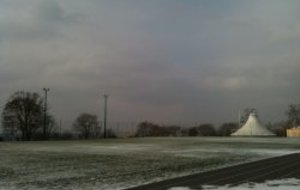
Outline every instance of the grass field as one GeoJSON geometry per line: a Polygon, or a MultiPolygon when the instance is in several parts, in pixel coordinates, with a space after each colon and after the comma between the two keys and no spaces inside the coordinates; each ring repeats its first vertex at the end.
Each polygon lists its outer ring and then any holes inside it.
{"type": "Polygon", "coordinates": [[[120,189],[169,178],[236,164],[240,163],[289,153],[296,152],[300,149],[300,139],[276,138],[208,138],[199,137],[195,138],[137,138],[82,141],[15,142],[4,142],[0,143],[0,189],[12,190],[17,189],[115,189],[120,189]]]}

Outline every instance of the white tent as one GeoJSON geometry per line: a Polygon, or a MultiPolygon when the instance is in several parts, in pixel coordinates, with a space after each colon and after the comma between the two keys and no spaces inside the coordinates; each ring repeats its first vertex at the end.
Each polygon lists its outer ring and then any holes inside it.
{"type": "Polygon", "coordinates": [[[230,135],[233,136],[275,136],[275,134],[270,131],[265,127],[261,124],[260,123],[255,113],[250,113],[249,117],[247,121],[242,127],[232,134],[230,135]]]}

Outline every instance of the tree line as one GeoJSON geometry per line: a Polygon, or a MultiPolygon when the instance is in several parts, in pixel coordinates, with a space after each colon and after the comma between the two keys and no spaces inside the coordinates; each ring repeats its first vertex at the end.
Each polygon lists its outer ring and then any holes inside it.
{"type": "MultiPolygon", "coordinates": [[[[245,124],[248,118],[250,113],[256,112],[256,108],[245,108],[243,112],[240,117],[240,122],[231,122],[225,123],[219,126],[215,126],[212,124],[202,124],[195,126],[187,127],[183,127],[172,125],[171,126],[165,125],[159,125],[154,123],[148,122],[144,122],[140,123],[137,127],[137,131],[135,135],[136,137],[157,136],[229,136],[243,125],[245,124]]],[[[300,126],[300,104],[290,104],[288,109],[285,113],[286,117],[285,121],[274,123],[269,123],[265,126],[272,131],[278,136],[286,136],[286,130],[293,127],[300,126]]]]}
{"type": "MultiPolygon", "coordinates": [[[[58,129],[59,127],[57,122],[52,114],[46,110],[45,101],[38,93],[29,92],[21,91],[17,91],[10,96],[4,107],[2,111],[1,118],[2,125],[3,131],[3,135],[2,139],[9,140],[24,140],[28,141],[33,140],[64,139],[80,138],[85,139],[96,138],[100,138],[102,134],[101,129],[101,125],[97,118],[97,116],[93,114],[85,113],[80,114],[75,120],[72,126],[74,132],[65,132],[61,134],[58,129]]],[[[107,137],[114,137],[116,136],[112,130],[107,130],[107,137]]]]}
{"type": "MultiPolygon", "coordinates": [[[[58,124],[54,117],[44,106],[45,100],[37,93],[21,91],[17,91],[10,96],[2,110],[1,119],[4,135],[7,140],[37,140],[60,139],[66,139],[79,138],[83,139],[100,138],[103,136],[103,130],[99,121],[95,114],[83,113],[78,116],[73,123],[72,127],[73,131],[61,133],[58,130],[58,124]]],[[[138,124],[134,137],[157,136],[229,136],[234,131],[238,129],[241,125],[245,123],[250,113],[256,110],[252,108],[245,108],[243,114],[242,113],[240,125],[234,122],[225,123],[218,127],[214,126],[211,124],[201,124],[196,126],[184,127],[173,125],[160,125],[145,121],[138,124]]],[[[290,104],[285,114],[287,118],[286,120],[278,123],[268,123],[267,127],[279,136],[285,136],[286,129],[300,125],[300,104],[290,104]]],[[[115,131],[108,129],[106,132],[108,137],[116,137],[115,131]]]]}
{"type": "Polygon", "coordinates": [[[142,122],[137,126],[137,130],[135,134],[135,137],[142,137],[153,136],[151,137],[160,136],[229,136],[232,132],[238,128],[238,123],[226,123],[222,124],[220,128],[217,129],[216,127],[211,124],[201,124],[196,126],[186,127],[182,127],[173,125],[169,126],[165,125],[160,125],[149,122],[145,121],[147,122],[142,122]]]}

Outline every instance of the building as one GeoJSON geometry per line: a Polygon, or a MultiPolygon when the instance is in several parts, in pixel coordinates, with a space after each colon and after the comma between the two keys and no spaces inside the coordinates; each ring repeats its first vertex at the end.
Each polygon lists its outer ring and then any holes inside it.
{"type": "Polygon", "coordinates": [[[256,113],[250,113],[247,121],[242,127],[232,134],[230,135],[233,136],[275,136],[275,134],[269,130],[259,122],[258,118],[256,113]]]}
{"type": "Polygon", "coordinates": [[[299,126],[297,127],[296,127],[289,129],[286,130],[287,137],[300,137],[300,126],[299,126]]]}

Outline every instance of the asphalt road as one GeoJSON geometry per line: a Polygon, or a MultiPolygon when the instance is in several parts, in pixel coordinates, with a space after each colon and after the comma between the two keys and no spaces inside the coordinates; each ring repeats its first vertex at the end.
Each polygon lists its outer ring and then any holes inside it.
{"type": "Polygon", "coordinates": [[[262,182],[266,180],[280,179],[285,178],[300,178],[300,153],[294,153],[296,154],[291,154],[248,163],[230,167],[207,172],[200,173],[182,177],[180,177],[163,181],[149,184],[127,189],[125,190],[166,190],[172,187],[188,187],[197,189],[202,185],[224,185],[229,184],[236,185],[247,182],[262,182]]]}

